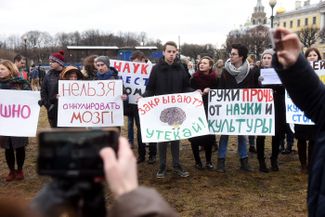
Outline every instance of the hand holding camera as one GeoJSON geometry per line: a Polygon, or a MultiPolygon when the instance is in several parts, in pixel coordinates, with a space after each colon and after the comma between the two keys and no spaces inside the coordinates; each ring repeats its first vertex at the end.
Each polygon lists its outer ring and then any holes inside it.
{"type": "Polygon", "coordinates": [[[110,188],[116,198],[117,197],[131,191],[138,187],[138,183],[136,163],[136,159],[134,155],[126,138],[122,137],[119,140],[119,149],[116,155],[112,148],[105,148],[101,150],[100,154],[104,162],[104,168],[106,179],[108,183],[110,188]]]}

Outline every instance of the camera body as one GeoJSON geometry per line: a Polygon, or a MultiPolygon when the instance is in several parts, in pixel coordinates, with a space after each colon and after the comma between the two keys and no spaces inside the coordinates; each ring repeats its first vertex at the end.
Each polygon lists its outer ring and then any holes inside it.
{"type": "Polygon", "coordinates": [[[89,129],[91,130],[83,129],[57,129],[40,132],[38,136],[39,146],[37,164],[37,171],[39,175],[43,175],[60,178],[90,178],[104,175],[103,168],[103,162],[99,155],[100,150],[105,147],[112,147],[116,153],[117,152],[118,146],[119,131],[113,128],[111,129],[89,129]]]}

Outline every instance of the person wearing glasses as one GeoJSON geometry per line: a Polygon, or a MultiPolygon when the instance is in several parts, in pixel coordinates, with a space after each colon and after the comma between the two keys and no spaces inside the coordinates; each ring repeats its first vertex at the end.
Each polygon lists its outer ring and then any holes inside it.
{"type": "MultiPolygon", "coordinates": [[[[225,63],[225,66],[221,75],[218,87],[218,89],[230,89],[249,88],[253,88],[257,86],[258,82],[258,78],[256,78],[257,73],[252,69],[251,69],[247,60],[248,50],[244,45],[240,44],[232,44],[231,48],[230,57],[225,63]]],[[[248,161],[247,146],[247,138],[243,135],[238,135],[238,151],[240,159],[240,169],[243,171],[251,171],[248,161]]],[[[224,173],[225,171],[225,161],[229,136],[227,135],[220,135],[217,166],[217,171],[224,173]]]]}

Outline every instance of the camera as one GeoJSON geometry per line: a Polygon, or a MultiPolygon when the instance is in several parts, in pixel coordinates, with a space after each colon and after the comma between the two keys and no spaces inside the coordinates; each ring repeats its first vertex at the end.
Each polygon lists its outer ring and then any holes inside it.
{"type": "Polygon", "coordinates": [[[39,175],[44,175],[51,176],[52,180],[44,186],[37,196],[33,199],[31,207],[43,216],[52,217],[68,216],[89,217],[95,216],[98,217],[106,217],[106,210],[104,193],[102,183],[96,181],[95,178],[104,175],[103,168],[103,162],[99,155],[100,150],[105,147],[112,147],[116,153],[118,150],[119,130],[114,128],[107,129],[69,129],[59,128],[57,129],[40,132],[38,136],[39,146],[37,164],[37,171],[39,175]]]}
{"type": "Polygon", "coordinates": [[[39,175],[45,175],[54,177],[71,178],[89,178],[104,175],[103,168],[103,162],[99,155],[100,150],[105,147],[112,147],[117,153],[119,133],[118,130],[113,128],[104,130],[98,129],[93,130],[75,129],[59,129],[40,132],[38,136],[39,146],[37,164],[37,171],[39,175]]]}

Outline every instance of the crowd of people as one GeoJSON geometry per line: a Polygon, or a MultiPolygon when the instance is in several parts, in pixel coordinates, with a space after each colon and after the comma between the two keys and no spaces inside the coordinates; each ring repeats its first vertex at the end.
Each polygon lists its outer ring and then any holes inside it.
{"type": "MultiPolygon", "coordinates": [[[[294,135],[297,139],[298,153],[302,172],[310,172],[309,201],[311,216],[320,216],[325,213],[325,209],[319,206],[319,197],[325,194],[320,186],[324,159],[323,137],[317,140],[319,133],[323,134],[323,103],[324,87],[313,73],[307,61],[317,61],[321,60],[320,52],[315,48],[310,48],[305,51],[305,58],[300,53],[300,46],[295,35],[284,29],[278,29],[275,36],[279,45],[278,50],[266,49],[261,56],[260,63],[254,64],[248,56],[248,50],[243,44],[233,44],[228,59],[224,62],[219,59],[215,65],[213,58],[204,55],[198,62],[196,71],[192,71],[193,65],[186,62],[186,68],[178,56],[177,44],[171,41],[166,42],[163,48],[163,56],[153,67],[144,93],[140,97],[145,97],[197,91],[202,95],[206,114],[208,107],[208,94],[211,89],[271,88],[273,92],[275,111],[275,134],[272,138],[272,152],[270,158],[270,168],[267,167],[265,152],[265,136],[237,136],[240,170],[246,172],[252,171],[248,157],[248,150],[256,149],[260,172],[279,171],[278,156],[281,148],[286,152],[291,152],[293,142],[284,148],[285,135],[288,129],[285,118],[285,88],[287,89],[294,102],[305,111],[308,116],[317,124],[313,126],[296,125],[294,135]],[[277,70],[284,85],[262,85],[261,69],[273,67],[277,70]],[[295,76],[299,78],[295,83],[291,79],[295,76]],[[312,150],[317,148],[317,152],[312,150]]],[[[73,66],[66,66],[63,50],[49,55],[50,71],[43,77],[36,73],[37,67],[33,66],[29,74],[24,69],[26,61],[23,56],[17,55],[13,62],[6,60],[0,60],[0,89],[31,90],[41,90],[41,99],[38,105],[46,107],[49,124],[53,128],[57,128],[58,96],[58,80],[110,80],[122,79],[115,68],[111,66],[109,57],[94,55],[84,58],[84,66],[82,70],[73,66]]],[[[226,173],[226,155],[229,135],[221,135],[218,142],[215,135],[206,135],[189,139],[194,157],[193,166],[200,171],[204,168],[222,173],[226,173]],[[216,167],[213,163],[213,153],[212,148],[218,145],[216,167]],[[200,145],[205,153],[205,165],[203,166],[200,156],[200,145]]],[[[24,137],[0,136],[0,144],[5,150],[5,156],[9,171],[5,181],[24,180],[23,168],[25,157],[25,147],[28,143],[28,138],[24,137]]],[[[159,157],[159,164],[156,175],[157,178],[165,178],[167,174],[167,146],[171,147],[173,172],[181,177],[190,177],[189,173],[180,162],[180,141],[149,143],[149,156],[148,163],[152,164],[156,162],[157,148],[159,157]]],[[[146,144],[142,142],[139,117],[137,110],[137,105],[128,105],[128,138],[132,148],[134,144],[134,121],[137,129],[138,165],[146,161],[146,144]]],[[[121,183],[106,176],[108,182],[110,182],[113,193],[118,196],[139,188],[133,177],[128,189],[121,187],[121,183]]],[[[112,150],[103,150],[101,154],[103,158],[106,170],[112,169],[118,159],[112,157],[112,150]]],[[[128,142],[123,140],[119,154],[134,161],[129,149],[125,147],[128,142]]],[[[131,57],[131,61],[138,62],[146,62],[146,58],[142,52],[136,50],[131,57]]],[[[123,204],[127,199],[124,195],[120,200],[121,205],[116,210],[126,208],[123,204]]],[[[156,194],[140,188],[140,194],[156,194]]],[[[172,209],[165,209],[171,214],[163,214],[167,216],[176,215],[172,209]]],[[[127,96],[124,92],[121,98],[126,102],[127,96]]],[[[121,178],[127,174],[124,170],[118,177],[121,178]]],[[[138,194],[127,196],[135,198],[138,194]]],[[[163,206],[169,207],[163,200],[163,206]]],[[[132,170],[134,174],[137,170],[132,170]]]]}

